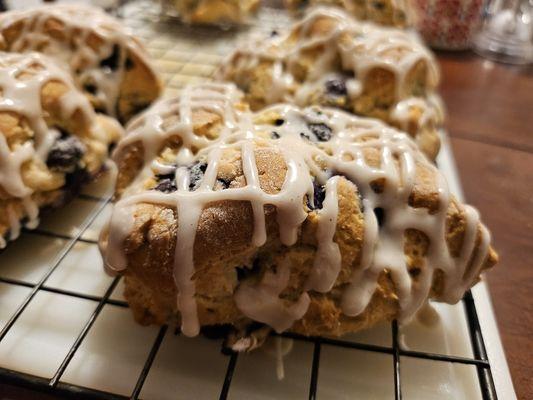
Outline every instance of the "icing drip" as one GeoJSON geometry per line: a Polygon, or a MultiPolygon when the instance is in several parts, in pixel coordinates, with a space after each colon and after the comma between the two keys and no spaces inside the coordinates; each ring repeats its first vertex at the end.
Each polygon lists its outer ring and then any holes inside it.
{"type": "Polygon", "coordinates": [[[336,230],[338,210],[338,203],[337,184],[340,177],[336,176],[329,179],[326,185],[326,192],[322,210],[319,211],[319,217],[317,231],[317,251],[314,262],[314,266],[306,285],[308,290],[315,290],[319,292],[329,292],[333,286],[341,268],[341,254],[338,246],[334,241],[334,235],[336,230]]]}
{"type": "Polygon", "coordinates": [[[146,67],[151,65],[146,56],[144,49],[120,23],[99,9],[83,5],[59,4],[38,7],[26,10],[5,12],[0,17],[0,32],[17,23],[22,23],[22,31],[10,46],[9,51],[18,52],[39,51],[64,64],[73,74],[80,89],[90,92],[97,100],[99,104],[103,104],[107,114],[115,116],[120,90],[127,64],[128,53],[133,53],[146,67]],[[61,27],[58,31],[51,31],[50,21],[61,27]]]}
{"type": "Polygon", "coordinates": [[[281,381],[285,378],[285,373],[284,358],[289,355],[292,351],[294,346],[294,340],[281,337],[281,336],[269,337],[261,348],[261,349],[265,354],[275,359],[276,365],[276,371],[277,379],[281,381]]]}
{"type": "Polygon", "coordinates": [[[347,95],[354,100],[361,95],[366,74],[375,68],[382,68],[393,73],[395,77],[395,94],[397,102],[405,97],[404,90],[408,74],[420,60],[426,63],[428,69],[426,86],[434,88],[439,78],[436,62],[431,54],[414,34],[397,29],[382,27],[366,22],[357,21],[339,9],[318,7],[308,13],[301,21],[294,24],[290,31],[267,39],[263,37],[251,38],[230,55],[219,72],[220,77],[228,78],[232,75],[238,76],[246,76],[245,71],[252,71],[263,61],[273,62],[271,81],[273,88],[266,93],[266,101],[270,104],[283,100],[294,99],[298,105],[304,106],[314,102],[313,95],[334,72],[339,70],[336,60],[339,56],[343,73],[351,73],[347,82],[347,95]],[[307,65],[302,83],[302,68],[299,63],[307,51],[319,49],[311,65],[307,65]],[[325,18],[332,20],[334,25],[320,32],[315,31],[319,25],[318,21],[325,18]]]}
{"type": "Polygon", "coordinates": [[[161,204],[177,211],[177,243],[174,258],[174,277],[178,293],[178,309],[182,316],[182,331],[188,335],[198,334],[199,324],[195,303],[194,266],[194,240],[202,211],[209,203],[223,201],[249,201],[253,212],[254,224],[251,244],[260,248],[266,241],[265,205],[276,207],[280,241],[289,247],[297,241],[300,226],[311,212],[304,207],[305,198],[313,199],[313,183],[325,186],[325,196],[321,210],[315,211],[318,219],[316,235],[317,247],[314,264],[301,294],[292,303],[282,297],[291,277],[291,264],[288,258],[264,272],[257,283],[247,280],[241,281],[234,295],[235,304],[245,316],[273,327],[278,332],[288,329],[305,314],[310,302],[308,291],[327,292],[335,285],[341,266],[341,255],[335,239],[339,209],[338,186],[342,175],[354,184],[362,198],[364,233],[360,263],[353,270],[349,285],[343,292],[341,305],[344,315],[355,316],[361,314],[369,304],[382,272],[388,272],[396,290],[401,322],[411,318],[429,297],[435,272],[442,270],[445,283],[441,300],[457,302],[478,275],[489,250],[490,235],[480,223],[477,211],[467,206],[462,210],[465,232],[460,257],[451,257],[446,240],[446,216],[451,199],[443,177],[418,149],[409,136],[374,120],[358,118],[334,109],[308,108],[303,110],[291,105],[277,105],[255,115],[235,110],[240,98],[232,85],[212,84],[187,88],[180,98],[156,104],[130,126],[130,133],[119,146],[116,157],[127,151],[126,146],[140,141],[144,149],[144,167],[129,188],[130,193],[117,203],[109,226],[108,245],[103,249],[107,266],[117,271],[128,267],[121,245],[131,230],[135,205],[142,203],[161,204]],[[166,140],[173,135],[179,137],[184,146],[198,146],[197,154],[179,152],[176,161],[175,192],[167,193],[145,189],[142,182],[160,171],[168,171],[167,164],[154,160],[166,140]],[[283,156],[287,169],[284,183],[277,194],[267,193],[261,188],[255,156],[257,148],[269,149],[283,156]],[[214,190],[221,156],[228,150],[239,151],[246,182],[245,186],[214,190]],[[414,208],[409,203],[418,169],[423,168],[435,176],[438,209],[414,208]],[[419,230],[429,239],[429,247],[416,278],[410,276],[404,246],[404,234],[409,229],[419,230]],[[218,138],[209,139],[193,132],[194,111],[209,110],[223,118],[218,138]],[[188,162],[206,159],[207,166],[199,187],[190,191],[188,162]],[[265,115],[276,115],[276,122],[262,122],[265,115]],[[373,188],[376,181],[385,181],[381,191],[373,188]],[[264,139],[275,130],[277,139],[264,139]],[[377,156],[371,163],[368,158],[369,153],[377,156]]]}
{"type": "Polygon", "coordinates": [[[247,282],[241,283],[234,296],[235,301],[238,307],[243,314],[252,319],[266,324],[272,327],[278,333],[282,332],[290,328],[295,321],[302,318],[307,311],[310,301],[308,294],[304,292],[297,301],[290,305],[286,305],[284,300],[279,297],[281,293],[286,287],[289,281],[290,275],[290,267],[287,263],[283,263],[277,266],[277,271],[266,271],[259,285],[253,285],[247,282]]]}
{"type": "Polygon", "coordinates": [[[378,222],[369,200],[363,199],[364,218],[365,222],[364,231],[364,237],[361,261],[359,268],[352,272],[350,283],[343,294],[341,306],[344,314],[351,316],[356,316],[363,312],[369,302],[377,286],[377,278],[380,271],[371,270],[373,257],[378,236],[378,222]]]}
{"type": "MultiPolygon", "coordinates": [[[[24,118],[33,133],[33,137],[24,143],[16,145],[10,148],[4,134],[0,133],[0,187],[12,197],[21,199],[24,211],[28,218],[26,225],[29,229],[37,227],[38,221],[38,206],[32,199],[33,190],[25,184],[21,170],[22,165],[35,159],[45,164],[52,145],[59,134],[56,129],[47,127],[41,103],[41,92],[44,85],[51,81],[59,81],[69,89],[60,99],[61,112],[65,118],[69,118],[76,110],[80,110],[84,118],[88,120],[94,119],[94,113],[89,103],[84,96],[77,92],[68,74],[45,57],[39,54],[34,53],[22,55],[18,54],[0,53],[0,88],[2,93],[0,100],[0,112],[7,112],[16,114],[24,118]],[[68,98],[68,102],[62,100],[68,98]]],[[[12,204],[7,207],[10,239],[14,240],[20,234],[20,221],[12,204]]],[[[0,242],[0,248],[6,247],[3,238],[0,242]]],[[[96,124],[92,128],[97,129],[96,124]]]]}

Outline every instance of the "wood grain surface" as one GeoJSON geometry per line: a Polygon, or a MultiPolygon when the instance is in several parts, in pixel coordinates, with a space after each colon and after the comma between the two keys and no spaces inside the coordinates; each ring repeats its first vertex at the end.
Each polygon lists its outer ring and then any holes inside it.
{"type": "Polygon", "coordinates": [[[439,57],[443,77],[441,92],[448,110],[447,126],[467,202],[479,208],[484,221],[492,231],[495,246],[500,255],[501,261],[487,276],[501,336],[518,398],[533,399],[533,162],[533,69],[492,63],[470,54],[451,54],[441,53],[439,57]]]}
{"type": "MultiPolygon", "coordinates": [[[[442,53],[438,55],[441,65],[443,77],[441,92],[448,110],[447,125],[467,201],[479,208],[486,223],[492,231],[495,245],[501,257],[501,262],[488,276],[489,286],[512,376],[519,399],[533,399],[533,198],[533,70],[497,64],[479,58],[469,53],[455,54],[442,53]]],[[[50,399],[54,398],[0,384],[0,399],[50,399]]]]}

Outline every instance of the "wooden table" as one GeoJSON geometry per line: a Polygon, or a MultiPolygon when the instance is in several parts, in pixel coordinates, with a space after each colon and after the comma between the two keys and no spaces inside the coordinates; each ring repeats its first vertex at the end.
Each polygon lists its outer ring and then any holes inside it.
{"type": "Polygon", "coordinates": [[[441,92],[448,110],[447,124],[466,199],[480,210],[484,221],[491,230],[496,248],[502,261],[488,275],[489,286],[503,342],[516,391],[519,399],[533,399],[533,68],[522,68],[492,63],[471,54],[440,53],[439,57],[443,77],[441,92]]]}

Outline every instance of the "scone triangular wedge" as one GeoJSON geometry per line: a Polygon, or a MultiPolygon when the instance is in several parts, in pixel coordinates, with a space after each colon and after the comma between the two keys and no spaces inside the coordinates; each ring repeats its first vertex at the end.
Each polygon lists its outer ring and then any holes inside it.
{"type": "Polygon", "coordinates": [[[439,80],[439,70],[434,57],[413,32],[377,26],[371,23],[358,21],[338,9],[321,7],[311,11],[287,30],[276,31],[269,37],[250,38],[239,46],[220,67],[219,78],[233,82],[245,93],[246,99],[254,110],[280,102],[294,103],[302,107],[316,105],[339,108],[357,115],[380,119],[409,133],[422,150],[432,160],[438,153],[440,142],[437,132],[443,120],[443,108],[435,90],[439,80]]]}

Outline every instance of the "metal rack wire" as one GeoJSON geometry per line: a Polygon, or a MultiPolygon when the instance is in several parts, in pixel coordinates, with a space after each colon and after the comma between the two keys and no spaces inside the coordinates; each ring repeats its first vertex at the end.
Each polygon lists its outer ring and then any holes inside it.
{"type": "MultiPolygon", "coordinates": [[[[22,280],[0,277],[2,283],[31,289],[26,297],[0,331],[0,342],[4,339],[39,292],[49,292],[96,303],[96,307],[81,329],[60,365],[50,379],[35,376],[0,367],[0,382],[61,396],[65,398],[88,399],[138,399],[165,336],[169,331],[169,326],[162,326],[157,334],[132,391],[130,397],[61,382],[66,369],[106,305],[128,308],[127,303],[110,298],[119,281],[119,277],[113,279],[102,296],[79,293],[71,290],[60,289],[47,284],[49,278],[79,241],[95,245],[96,241],[83,237],[86,231],[110,201],[110,197],[101,197],[84,194],[79,197],[94,203],[96,207],[87,217],[75,235],[63,235],[40,229],[25,232],[30,235],[42,235],[67,240],[66,245],[62,248],[41,278],[36,284],[22,280]]],[[[228,50],[228,43],[224,40],[215,44],[210,50],[203,45],[201,55],[194,47],[195,41],[211,40],[235,33],[214,32],[206,29],[193,29],[171,23],[157,22],[157,28],[149,27],[143,18],[150,17],[150,2],[137,2],[136,7],[125,9],[125,19],[145,41],[162,68],[163,76],[171,94],[185,83],[198,78],[205,79],[213,73],[216,65],[228,50]],[[188,42],[168,39],[177,35],[195,39],[188,42]]],[[[339,339],[303,336],[288,332],[279,336],[313,344],[313,349],[308,396],[310,400],[317,400],[322,346],[325,345],[391,355],[393,363],[394,400],[402,399],[402,381],[400,372],[403,358],[412,358],[442,363],[457,363],[476,367],[482,399],[487,400],[498,399],[475,304],[469,291],[462,301],[467,319],[473,357],[464,357],[403,349],[400,344],[397,322],[392,322],[390,326],[392,341],[389,346],[362,343],[339,339]]],[[[230,353],[227,358],[227,365],[219,399],[226,399],[230,391],[233,376],[240,357],[238,353],[230,353]]],[[[284,21],[275,11],[263,15],[258,28],[271,30],[284,21]]]]}

